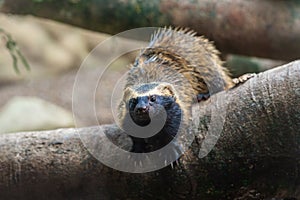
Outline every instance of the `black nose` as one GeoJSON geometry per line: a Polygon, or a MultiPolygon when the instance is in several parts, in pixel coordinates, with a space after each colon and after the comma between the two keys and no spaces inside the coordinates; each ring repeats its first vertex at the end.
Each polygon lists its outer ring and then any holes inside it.
{"type": "Polygon", "coordinates": [[[149,107],[145,105],[141,106],[137,106],[136,109],[137,114],[144,114],[148,113],[149,109],[149,107]]]}

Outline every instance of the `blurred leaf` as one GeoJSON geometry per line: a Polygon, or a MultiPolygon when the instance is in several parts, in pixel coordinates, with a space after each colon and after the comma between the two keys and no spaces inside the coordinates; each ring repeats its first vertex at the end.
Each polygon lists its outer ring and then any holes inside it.
{"type": "Polygon", "coordinates": [[[16,49],[16,51],[23,64],[27,70],[28,72],[30,69],[30,65],[29,64],[19,49],[16,49]]]}
{"type": "Polygon", "coordinates": [[[16,55],[15,54],[11,54],[13,61],[13,65],[14,69],[18,75],[19,73],[20,75],[20,72],[18,66],[18,60],[16,55]]]}
{"type": "Polygon", "coordinates": [[[1,32],[4,36],[6,41],[6,47],[8,50],[13,60],[13,67],[14,69],[17,74],[20,74],[20,72],[18,64],[18,59],[20,59],[25,68],[29,71],[30,70],[30,66],[27,61],[26,59],[21,52],[18,47],[16,42],[12,39],[11,35],[4,30],[5,29],[0,28],[0,34],[1,32]]]}

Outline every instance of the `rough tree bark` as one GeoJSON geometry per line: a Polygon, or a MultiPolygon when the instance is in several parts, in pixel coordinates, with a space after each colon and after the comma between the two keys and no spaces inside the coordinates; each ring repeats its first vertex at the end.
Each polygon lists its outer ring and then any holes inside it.
{"type": "Polygon", "coordinates": [[[207,0],[195,1],[187,0],[183,1],[171,0],[158,0],[146,1],[126,0],[128,1],[114,0],[58,1],[47,0],[4,0],[0,7],[1,12],[17,14],[30,14],[51,19],[102,32],[113,34],[133,28],[139,27],[156,26],[164,26],[169,25],[176,26],[189,27],[213,40],[219,49],[224,53],[231,53],[270,58],[280,60],[294,60],[299,58],[300,50],[300,7],[299,1],[295,0],[283,1],[259,0],[248,1],[238,0],[207,0]]]}
{"type": "MultiPolygon", "coordinates": [[[[300,60],[259,74],[245,83],[227,92],[222,92],[212,96],[208,101],[195,106],[193,110],[197,115],[194,119],[194,133],[197,139],[203,136],[208,139],[206,144],[194,142],[191,148],[180,160],[180,165],[173,169],[169,166],[158,171],[140,174],[135,174],[120,172],[105,166],[91,155],[82,143],[78,134],[86,139],[99,145],[99,153],[103,152],[104,134],[100,134],[99,127],[93,127],[77,129],[62,129],[49,131],[6,134],[0,135],[0,199],[7,199],[173,199],[235,199],[290,198],[300,198],[300,88],[300,60]],[[217,131],[209,136],[209,121],[214,121],[222,108],[226,108],[226,115],[221,135],[215,146],[209,154],[203,158],[198,157],[200,147],[209,146],[217,136],[217,131]]],[[[105,125],[100,127],[113,141],[126,149],[130,148],[131,142],[115,125],[105,125]]],[[[111,149],[109,155],[104,155],[108,159],[115,159],[115,150],[111,149]]]]}

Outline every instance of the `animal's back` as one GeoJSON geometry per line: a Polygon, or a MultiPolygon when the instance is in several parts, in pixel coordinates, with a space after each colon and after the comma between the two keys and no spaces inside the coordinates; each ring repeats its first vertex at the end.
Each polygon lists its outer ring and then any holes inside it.
{"type": "Polygon", "coordinates": [[[195,95],[209,93],[215,93],[229,88],[233,86],[232,80],[229,76],[227,70],[222,66],[222,62],[218,55],[219,53],[216,49],[213,44],[203,37],[196,36],[195,32],[182,29],[160,28],[152,37],[149,46],[141,51],[135,62],[134,66],[139,67],[140,64],[144,62],[154,62],[161,63],[165,66],[173,69],[184,75],[194,89],[195,95]]]}

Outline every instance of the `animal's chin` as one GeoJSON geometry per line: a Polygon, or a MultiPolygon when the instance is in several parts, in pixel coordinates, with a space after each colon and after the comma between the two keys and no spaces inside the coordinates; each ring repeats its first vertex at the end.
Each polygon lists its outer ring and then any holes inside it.
{"type": "Polygon", "coordinates": [[[137,125],[142,126],[148,126],[146,125],[150,124],[151,120],[148,114],[138,114],[140,115],[135,115],[133,118],[133,120],[137,125]]]}

